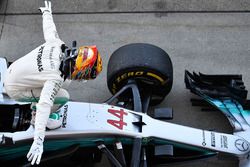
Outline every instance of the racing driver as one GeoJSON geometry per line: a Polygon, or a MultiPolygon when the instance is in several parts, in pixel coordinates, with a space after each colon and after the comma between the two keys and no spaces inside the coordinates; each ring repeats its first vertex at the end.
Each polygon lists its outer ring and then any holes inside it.
{"type": "Polygon", "coordinates": [[[34,107],[36,112],[34,119],[34,141],[27,155],[28,161],[31,161],[31,164],[39,164],[43,153],[43,145],[46,127],[50,129],[54,129],[61,126],[61,122],[58,117],[54,116],[59,105],[65,104],[69,99],[69,93],[61,87],[69,80],[84,80],[95,79],[98,74],[102,71],[102,60],[96,46],[82,46],[77,49],[76,47],[70,49],[66,47],[63,41],[59,37],[52,17],[51,2],[49,1],[45,1],[45,7],[41,7],[38,9],[42,12],[43,22],[43,30],[45,41],[45,43],[41,45],[23,57],[17,60],[9,66],[5,78],[4,84],[6,92],[10,97],[18,101],[22,101],[37,102],[34,107]]]}

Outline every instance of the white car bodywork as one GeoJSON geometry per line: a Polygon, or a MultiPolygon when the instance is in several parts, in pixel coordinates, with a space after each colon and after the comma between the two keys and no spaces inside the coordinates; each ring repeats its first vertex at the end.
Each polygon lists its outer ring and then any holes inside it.
{"type": "MultiPolygon", "coordinates": [[[[61,128],[54,130],[46,131],[46,139],[57,137],[58,138],[62,138],[68,135],[75,135],[83,137],[94,137],[110,135],[120,136],[124,136],[132,138],[156,138],[165,140],[169,142],[196,147],[203,149],[211,150],[215,152],[220,152],[232,154],[239,157],[240,162],[239,167],[249,167],[250,165],[249,155],[250,149],[250,128],[244,128],[244,131],[238,131],[233,134],[229,134],[221,133],[188,127],[157,120],[145,114],[136,112],[123,108],[106,104],[99,104],[76,102],[68,102],[57,112],[61,115],[62,124],[61,128]],[[141,127],[135,124],[135,122],[141,122],[142,126],[141,127]]],[[[26,140],[33,139],[33,126],[29,126],[31,127],[25,131],[10,133],[6,132],[0,133],[0,141],[5,137],[11,138],[14,143],[26,140]]],[[[5,59],[1,58],[0,61],[1,66],[0,67],[1,76],[0,85],[0,104],[5,104],[9,105],[18,104],[25,104],[14,101],[3,96],[3,88],[2,79],[7,66],[5,59]]]]}

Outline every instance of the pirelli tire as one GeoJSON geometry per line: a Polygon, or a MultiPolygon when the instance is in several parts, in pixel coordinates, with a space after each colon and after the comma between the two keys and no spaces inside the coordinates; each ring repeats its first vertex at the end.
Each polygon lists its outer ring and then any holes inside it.
{"type": "Polygon", "coordinates": [[[172,87],[173,81],[173,69],[171,60],[168,54],[162,49],[156,46],[150,44],[142,43],[133,43],[121,47],[116,50],[111,56],[108,63],[107,76],[107,81],[108,87],[111,93],[114,94],[117,92],[132,79],[136,81],[139,86],[141,97],[147,93],[151,93],[151,98],[150,105],[156,105],[162,102],[167,94],[169,93],[172,87]]]}

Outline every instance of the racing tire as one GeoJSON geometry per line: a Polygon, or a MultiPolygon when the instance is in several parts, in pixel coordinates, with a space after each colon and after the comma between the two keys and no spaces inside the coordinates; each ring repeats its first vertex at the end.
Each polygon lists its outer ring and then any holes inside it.
{"type": "Polygon", "coordinates": [[[151,96],[150,105],[156,105],[162,102],[167,94],[169,93],[172,87],[173,81],[173,69],[171,60],[168,54],[162,49],[156,46],[150,44],[142,43],[133,43],[121,47],[116,50],[111,56],[108,63],[107,74],[107,84],[109,89],[112,94],[114,94],[127,84],[129,80],[135,80],[139,88],[140,93],[142,98],[146,94],[150,92],[151,96]]]}

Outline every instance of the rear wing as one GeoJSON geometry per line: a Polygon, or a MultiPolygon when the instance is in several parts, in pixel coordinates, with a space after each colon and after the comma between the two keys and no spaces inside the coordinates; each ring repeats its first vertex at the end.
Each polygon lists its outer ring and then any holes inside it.
{"type": "Polygon", "coordinates": [[[4,99],[3,98],[4,87],[3,84],[4,76],[8,66],[7,64],[7,60],[4,58],[0,57],[0,100],[4,99]]]}

